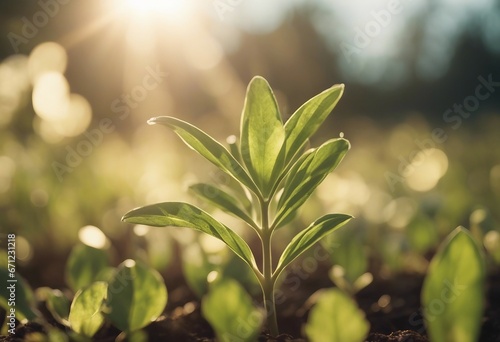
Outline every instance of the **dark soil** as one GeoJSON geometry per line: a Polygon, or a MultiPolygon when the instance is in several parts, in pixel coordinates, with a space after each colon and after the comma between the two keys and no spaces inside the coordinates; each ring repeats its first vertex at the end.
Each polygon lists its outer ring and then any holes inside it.
{"type": "MultiPolygon", "coordinates": [[[[356,295],[356,300],[372,326],[366,342],[421,342],[428,341],[420,310],[420,292],[423,279],[421,275],[400,274],[390,279],[375,279],[373,283],[356,295]]],[[[145,328],[150,341],[202,341],[207,342],[215,341],[213,331],[208,323],[202,318],[199,302],[193,293],[184,285],[166,284],[170,287],[168,305],[163,316],[145,328]]],[[[301,281],[300,286],[295,291],[291,291],[283,284],[282,289],[287,300],[276,308],[280,315],[278,319],[282,335],[274,337],[265,332],[260,335],[259,342],[270,341],[306,341],[302,330],[308,316],[310,305],[307,300],[317,289],[332,287],[332,283],[323,275],[327,274],[319,270],[315,274],[301,281]]],[[[500,273],[489,277],[486,309],[480,338],[480,342],[500,342],[500,273]]],[[[32,332],[44,332],[44,327],[37,323],[17,326],[15,337],[0,337],[0,341],[21,341],[32,332]]],[[[109,325],[105,325],[94,337],[94,341],[113,341],[121,332],[109,325]]],[[[47,319],[51,325],[64,329],[48,316],[47,319]]]]}

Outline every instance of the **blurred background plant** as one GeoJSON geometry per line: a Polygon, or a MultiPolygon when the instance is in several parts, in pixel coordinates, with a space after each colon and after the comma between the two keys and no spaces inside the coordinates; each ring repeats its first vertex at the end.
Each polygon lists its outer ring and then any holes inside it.
{"type": "MultiPolygon", "coordinates": [[[[500,87],[500,5],[494,1],[361,1],[342,2],[310,1],[182,1],[128,0],[84,1],[42,0],[38,2],[1,2],[0,19],[0,233],[17,233],[18,271],[34,286],[61,287],[64,283],[63,267],[72,247],[79,241],[98,248],[110,245],[114,264],[129,257],[148,261],[163,273],[183,273],[196,294],[202,297],[207,286],[192,269],[200,268],[207,274],[230,261],[219,242],[176,229],[171,233],[139,226],[127,230],[119,217],[138,204],[188,200],[187,186],[198,181],[229,182],[194,154],[186,153],[173,134],[145,125],[148,118],[159,115],[172,115],[193,123],[221,141],[237,131],[246,85],[254,75],[263,75],[273,87],[286,120],[303,101],[336,83],[346,83],[346,93],[332,116],[313,139],[312,144],[343,133],[354,147],[336,173],[328,177],[292,225],[296,232],[281,230],[283,242],[324,212],[345,212],[357,217],[345,231],[323,243],[337,268],[329,272],[336,285],[353,294],[370,282],[370,276],[387,278],[399,272],[424,273],[437,244],[458,224],[468,227],[489,253],[490,267],[497,270],[500,263],[500,134],[500,87]],[[189,248],[182,268],[176,243],[188,244],[201,238],[203,249],[189,248]]],[[[240,223],[224,214],[216,213],[228,226],[241,231],[240,223]]],[[[255,287],[250,278],[247,289],[255,287]]]]}

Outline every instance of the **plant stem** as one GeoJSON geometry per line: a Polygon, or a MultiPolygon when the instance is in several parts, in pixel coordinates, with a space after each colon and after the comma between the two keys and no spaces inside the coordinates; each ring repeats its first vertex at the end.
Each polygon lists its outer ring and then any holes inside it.
{"type": "Polygon", "coordinates": [[[263,262],[263,281],[261,285],[263,292],[264,305],[267,317],[267,326],[270,330],[272,336],[277,336],[279,333],[277,322],[274,292],[274,280],[272,276],[273,272],[272,267],[272,257],[271,244],[272,232],[269,226],[269,220],[268,216],[269,212],[269,202],[267,201],[261,200],[262,228],[262,240],[263,262]]]}

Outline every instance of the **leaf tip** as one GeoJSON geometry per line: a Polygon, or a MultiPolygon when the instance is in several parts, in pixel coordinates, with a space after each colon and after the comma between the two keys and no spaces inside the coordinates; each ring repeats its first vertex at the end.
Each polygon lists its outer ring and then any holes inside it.
{"type": "Polygon", "coordinates": [[[158,117],[155,117],[148,119],[147,122],[149,125],[153,125],[157,123],[157,121],[158,117]]]}
{"type": "Polygon", "coordinates": [[[129,219],[130,219],[132,215],[131,214],[133,210],[130,210],[121,217],[121,221],[123,222],[130,223],[129,219]]]}
{"type": "Polygon", "coordinates": [[[350,141],[344,138],[343,139],[342,137],[343,141],[344,139],[347,145],[347,149],[350,150],[351,149],[351,145],[350,141]]]}

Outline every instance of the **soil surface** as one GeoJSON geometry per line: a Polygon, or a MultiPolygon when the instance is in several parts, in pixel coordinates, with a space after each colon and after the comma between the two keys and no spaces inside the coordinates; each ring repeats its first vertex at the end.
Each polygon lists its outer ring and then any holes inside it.
{"type": "MultiPolygon", "coordinates": [[[[421,275],[400,274],[390,279],[377,279],[371,284],[356,295],[356,300],[370,322],[371,329],[366,342],[421,342],[428,341],[420,309],[420,292],[423,280],[421,275]]],[[[187,341],[210,342],[215,341],[213,331],[208,323],[202,318],[199,302],[195,295],[184,285],[166,284],[169,289],[169,301],[164,314],[156,321],[145,328],[150,341],[173,341],[178,342],[187,341]]],[[[314,292],[322,288],[332,288],[332,284],[325,275],[327,270],[319,271],[302,281],[299,288],[294,291],[290,291],[283,287],[287,300],[276,308],[279,314],[278,321],[282,335],[272,336],[264,331],[259,338],[259,342],[270,341],[306,341],[302,330],[308,316],[310,305],[307,300],[314,292]]],[[[500,274],[496,274],[488,278],[487,300],[480,340],[482,342],[500,342],[500,274]]],[[[21,341],[31,333],[36,332],[44,333],[44,327],[37,323],[17,326],[15,336],[0,337],[0,341],[21,341]]],[[[114,341],[121,332],[110,325],[106,325],[94,336],[93,341],[114,341]]],[[[46,316],[50,324],[65,330],[52,319],[45,308],[39,308],[46,316]]],[[[180,281],[176,284],[184,284],[180,281]]]]}

